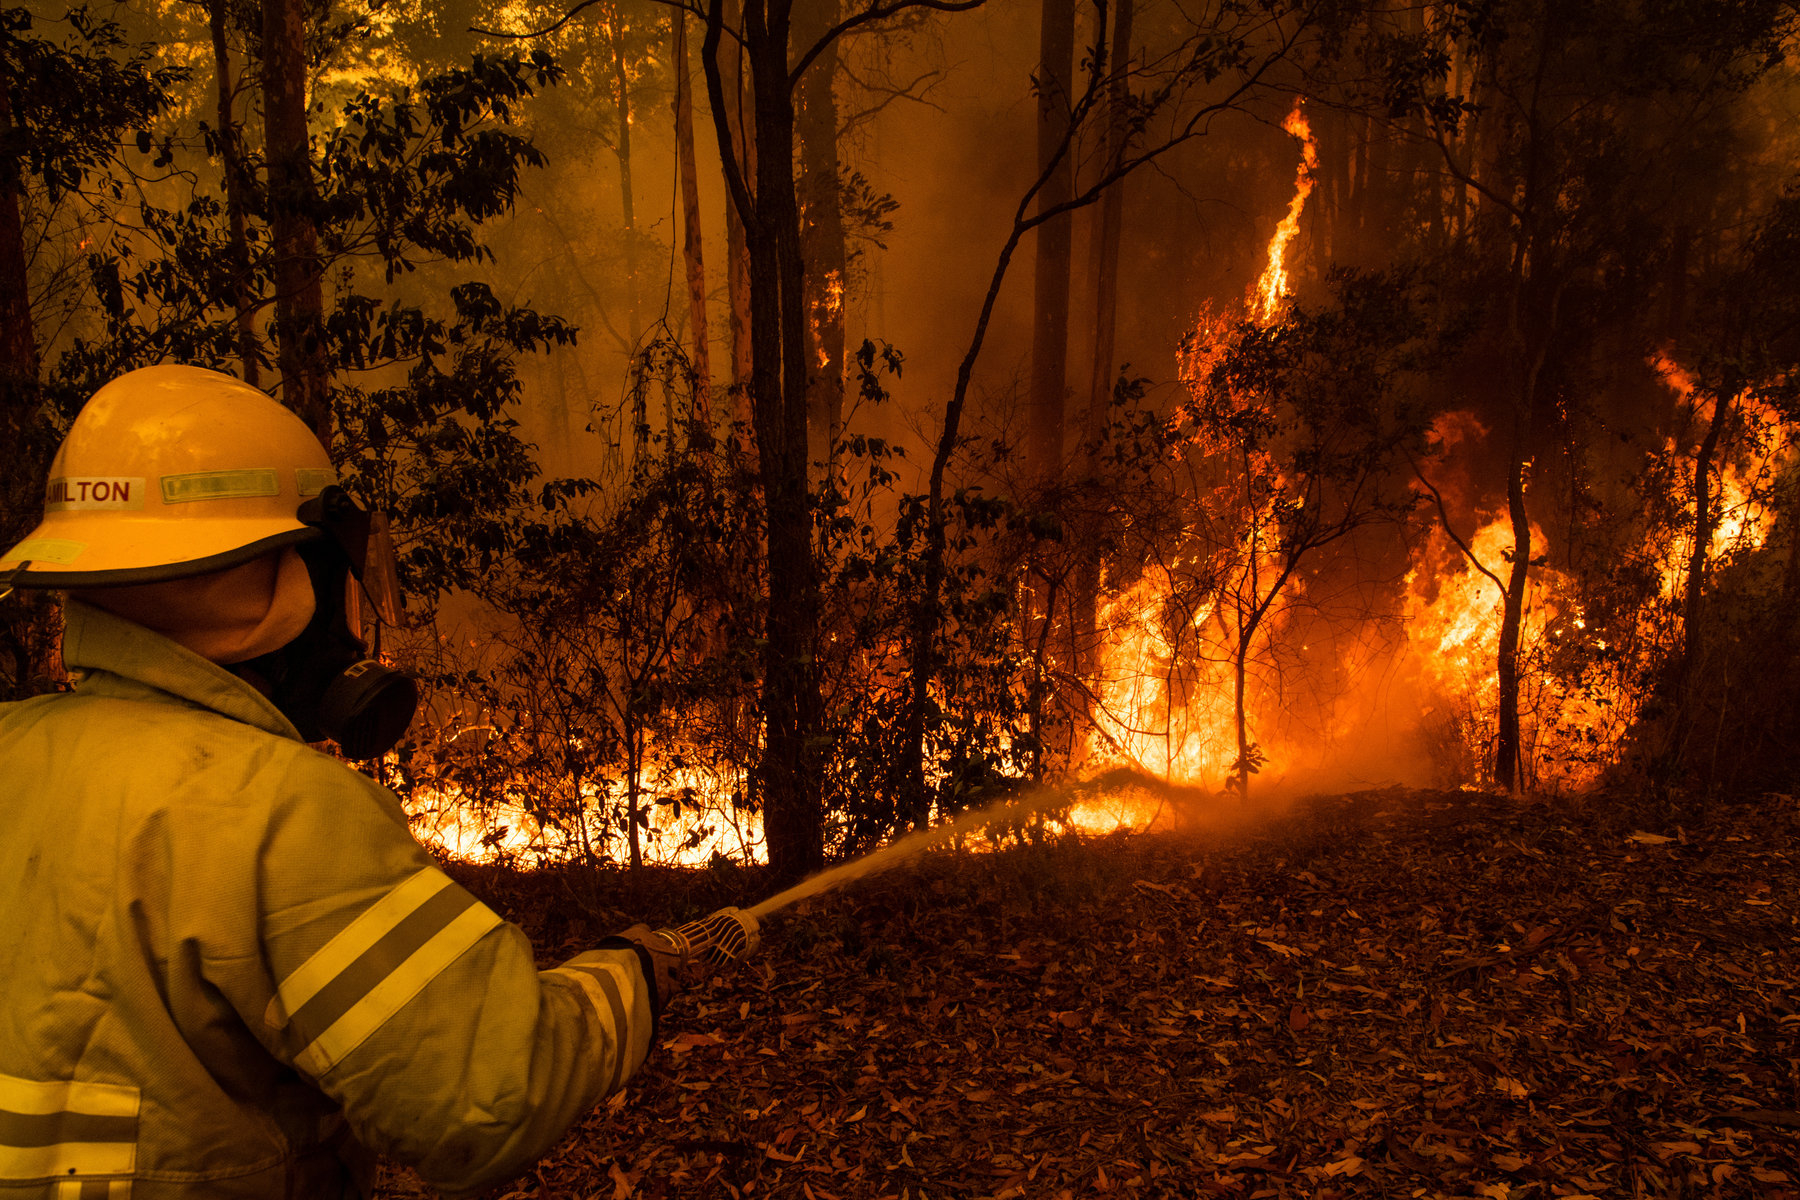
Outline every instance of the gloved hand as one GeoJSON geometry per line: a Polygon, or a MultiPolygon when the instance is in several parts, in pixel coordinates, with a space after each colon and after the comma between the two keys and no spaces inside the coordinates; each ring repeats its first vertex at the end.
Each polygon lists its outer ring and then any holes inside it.
{"type": "Polygon", "coordinates": [[[600,943],[601,948],[629,946],[637,951],[647,980],[652,985],[652,1009],[659,1014],[666,1003],[692,982],[689,962],[677,946],[660,933],[641,923],[609,937],[600,943]]]}

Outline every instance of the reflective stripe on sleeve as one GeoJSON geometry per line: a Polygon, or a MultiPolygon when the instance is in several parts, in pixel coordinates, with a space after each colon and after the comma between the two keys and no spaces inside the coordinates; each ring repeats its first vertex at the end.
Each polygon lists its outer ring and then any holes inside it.
{"type": "Polygon", "coordinates": [[[502,920],[436,868],[424,868],[375,902],[281,983],[266,1018],[273,1027],[288,1026],[294,1045],[300,1046],[294,1064],[315,1078],[321,1077],[417,995],[426,985],[502,920]]]}
{"type": "Polygon", "coordinates": [[[139,1090],[132,1086],[71,1081],[41,1082],[0,1074],[0,1179],[13,1180],[77,1174],[123,1174],[135,1169],[140,1101],[139,1090]]]}
{"type": "Polygon", "coordinates": [[[66,1179],[58,1181],[54,1194],[55,1200],[129,1200],[131,1192],[131,1183],[130,1179],[118,1180],[82,1180],[66,1179]]]}
{"type": "MultiPolygon", "coordinates": [[[[625,966],[617,962],[598,960],[589,962],[572,961],[548,972],[569,977],[578,983],[602,1026],[610,1026],[613,1056],[605,1095],[616,1091],[626,1078],[648,1055],[651,1029],[647,997],[642,996],[642,987],[625,966]],[[632,1019],[641,998],[645,1012],[640,1019],[632,1019]]],[[[607,1069],[603,1058],[609,1048],[598,1040],[592,1049],[597,1073],[607,1069]]]]}

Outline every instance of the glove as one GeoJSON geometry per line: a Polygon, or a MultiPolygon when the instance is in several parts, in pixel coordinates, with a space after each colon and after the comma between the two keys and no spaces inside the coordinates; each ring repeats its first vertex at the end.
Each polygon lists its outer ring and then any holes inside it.
{"type": "Polygon", "coordinates": [[[752,914],[731,906],[673,929],[653,930],[642,924],[635,925],[601,942],[600,947],[632,948],[638,953],[645,978],[652,986],[654,1011],[659,1014],[663,1004],[712,969],[734,964],[757,952],[761,943],[759,922],[752,914]]]}
{"type": "Polygon", "coordinates": [[[600,942],[600,948],[630,948],[637,951],[643,973],[651,988],[653,1012],[659,1016],[667,1002],[682,991],[691,982],[688,959],[672,941],[643,924],[637,924],[600,942]]]}

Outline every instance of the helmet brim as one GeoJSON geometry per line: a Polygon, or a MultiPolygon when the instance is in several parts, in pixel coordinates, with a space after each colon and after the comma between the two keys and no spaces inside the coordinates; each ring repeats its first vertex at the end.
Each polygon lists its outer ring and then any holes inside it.
{"type": "Polygon", "coordinates": [[[108,566],[108,560],[137,558],[136,547],[94,547],[80,556],[86,560],[79,568],[47,558],[33,559],[32,546],[62,543],[48,521],[0,559],[0,584],[17,589],[100,588],[162,582],[213,572],[243,564],[259,556],[292,545],[318,540],[326,536],[320,528],[299,524],[231,545],[225,549],[176,562],[129,562],[108,566]]]}

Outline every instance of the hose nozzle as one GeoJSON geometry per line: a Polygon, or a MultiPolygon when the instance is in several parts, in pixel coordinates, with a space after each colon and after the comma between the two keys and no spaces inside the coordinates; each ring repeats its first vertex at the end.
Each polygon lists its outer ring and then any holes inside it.
{"type": "Polygon", "coordinates": [[[742,961],[760,950],[760,925],[754,916],[737,907],[725,907],[707,916],[674,928],[658,930],[658,935],[670,942],[685,963],[700,963],[716,968],[742,961]]]}

